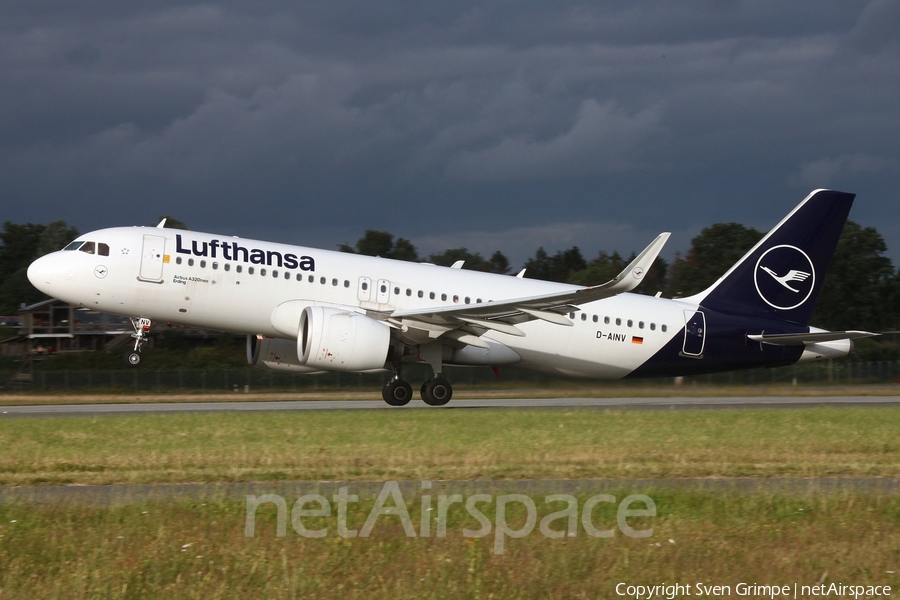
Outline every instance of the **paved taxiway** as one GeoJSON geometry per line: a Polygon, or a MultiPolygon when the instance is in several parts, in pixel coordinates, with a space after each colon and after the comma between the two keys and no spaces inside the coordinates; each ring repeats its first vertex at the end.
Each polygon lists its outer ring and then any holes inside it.
{"type": "MultiPolygon", "coordinates": [[[[452,400],[444,409],[475,408],[543,408],[652,409],[658,410],[712,408],[753,408],[835,406],[900,406],[900,396],[766,396],[760,397],[577,398],[552,398],[466,399],[452,400]]],[[[429,407],[420,400],[415,400],[405,407],[400,408],[390,407],[380,400],[307,400],[309,401],[197,402],[43,405],[0,406],[0,417],[29,416],[59,416],[191,412],[246,412],[314,410],[400,410],[429,407]]]]}

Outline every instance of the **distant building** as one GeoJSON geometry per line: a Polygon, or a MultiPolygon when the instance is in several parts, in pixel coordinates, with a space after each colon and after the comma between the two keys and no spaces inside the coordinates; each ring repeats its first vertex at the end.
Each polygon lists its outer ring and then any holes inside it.
{"type": "Polygon", "coordinates": [[[18,336],[0,341],[3,355],[19,357],[35,354],[51,354],[56,352],[79,351],[101,351],[109,348],[111,344],[118,345],[129,339],[133,329],[128,319],[83,308],[76,308],[69,304],[58,300],[50,299],[20,309],[20,317],[2,317],[2,319],[19,319],[18,336]]]}

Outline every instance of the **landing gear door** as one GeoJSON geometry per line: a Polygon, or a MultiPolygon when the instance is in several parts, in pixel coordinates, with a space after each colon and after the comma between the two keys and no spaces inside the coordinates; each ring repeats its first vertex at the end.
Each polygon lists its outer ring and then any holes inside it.
{"type": "Polygon", "coordinates": [[[702,311],[684,311],[685,323],[685,329],[683,351],[683,355],[695,358],[702,358],[702,354],[705,346],[705,337],[706,329],[705,316],[702,311]]]}
{"type": "Polygon", "coordinates": [[[139,276],[137,278],[141,281],[156,283],[162,283],[162,276],[165,252],[165,237],[153,235],[144,235],[139,276]]]}

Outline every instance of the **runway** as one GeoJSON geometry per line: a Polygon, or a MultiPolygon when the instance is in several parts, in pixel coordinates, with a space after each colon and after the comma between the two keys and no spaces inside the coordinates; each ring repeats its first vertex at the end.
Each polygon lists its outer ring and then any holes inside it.
{"type": "Polygon", "coordinates": [[[825,406],[837,407],[848,406],[900,406],[900,396],[761,396],[757,397],[691,397],[553,398],[463,399],[453,400],[446,406],[438,409],[428,406],[420,400],[411,401],[406,407],[390,407],[380,400],[319,400],[285,401],[181,402],[31,405],[0,406],[0,417],[81,416],[199,412],[250,412],[318,410],[401,410],[423,409],[440,410],[491,408],[509,409],[550,408],[632,409],[655,410],[753,408],[791,408],[825,406]]]}

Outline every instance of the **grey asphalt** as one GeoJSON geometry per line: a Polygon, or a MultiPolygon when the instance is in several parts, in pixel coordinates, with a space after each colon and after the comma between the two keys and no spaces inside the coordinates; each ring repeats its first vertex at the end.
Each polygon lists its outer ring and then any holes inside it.
{"type": "MultiPolygon", "coordinates": [[[[672,409],[753,408],[832,406],[900,406],[900,396],[761,396],[757,397],[580,398],[557,398],[463,399],[453,400],[443,409],[502,408],[596,408],[668,410],[672,409]]],[[[21,405],[0,407],[0,417],[33,416],[85,416],[129,414],[192,412],[249,412],[315,410],[406,410],[429,407],[418,399],[401,408],[391,407],[380,400],[310,400],[306,401],[203,402],[78,404],[56,405],[21,405]]]]}

